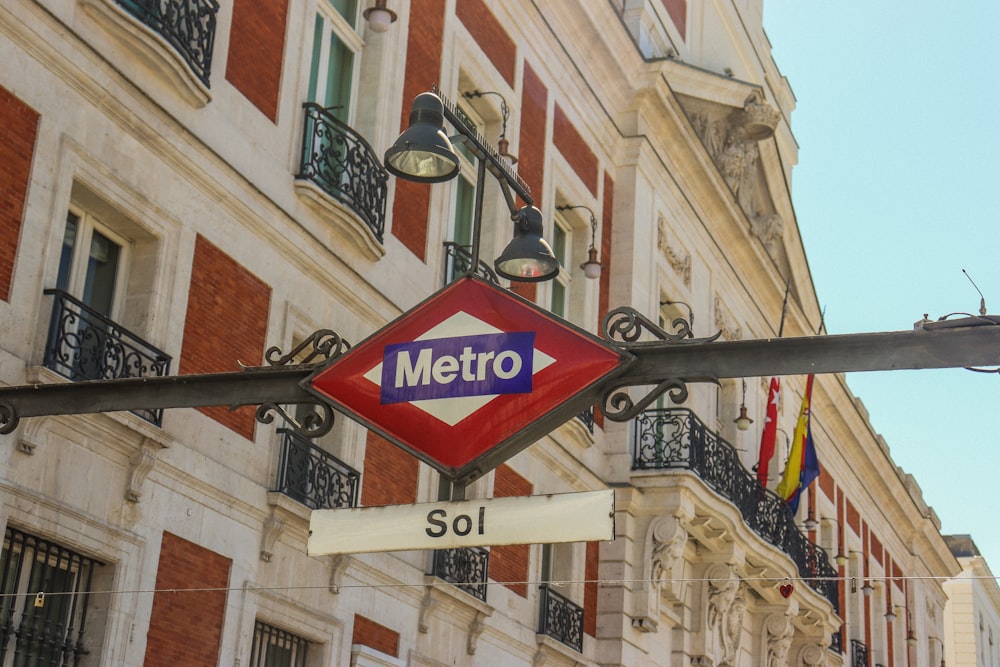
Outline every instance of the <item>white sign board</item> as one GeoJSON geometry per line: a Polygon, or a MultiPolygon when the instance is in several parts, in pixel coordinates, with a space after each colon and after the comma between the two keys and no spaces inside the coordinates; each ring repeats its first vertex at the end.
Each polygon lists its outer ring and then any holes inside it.
{"type": "Polygon", "coordinates": [[[312,511],[307,552],[311,556],[335,554],[515,544],[524,544],[611,540],[614,536],[614,490],[600,491],[393,506],[312,511]]]}

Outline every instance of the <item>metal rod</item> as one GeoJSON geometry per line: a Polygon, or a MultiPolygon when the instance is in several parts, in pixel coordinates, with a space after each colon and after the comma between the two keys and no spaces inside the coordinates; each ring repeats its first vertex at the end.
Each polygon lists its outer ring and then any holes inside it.
{"type": "MultiPolygon", "coordinates": [[[[635,359],[623,373],[610,379],[617,386],[657,384],[665,378],[680,378],[688,382],[713,381],[717,379],[765,376],[981,366],[1000,366],[1000,326],[973,326],[959,328],[734,341],[719,341],[688,345],[664,342],[634,343],[625,346],[635,359]]],[[[316,368],[312,366],[251,368],[239,372],[19,386],[0,388],[0,430],[11,418],[189,407],[314,403],[317,399],[299,385],[316,368]]],[[[595,387],[595,395],[604,387],[595,387]]]]}
{"type": "Polygon", "coordinates": [[[474,199],[474,210],[470,270],[474,272],[478,270],[480,253],[480,242],[485,183],[486,164],[484,160],[480,158],[477,161],[477,181],[474,199]]]}

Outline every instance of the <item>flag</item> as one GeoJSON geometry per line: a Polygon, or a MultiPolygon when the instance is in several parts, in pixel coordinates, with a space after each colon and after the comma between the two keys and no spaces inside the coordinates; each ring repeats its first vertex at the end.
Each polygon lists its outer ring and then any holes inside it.
{"type": "Polygon", "coordinates": [[[774,456],[777,428],[777,416],[780,386],[780,378],[772,377],[770,381],[764,426],[761,439],[758,463],[756,468],[758,480],[762,486],[767,487],[770,460],[774,456]]]}
{"type": "Polygon", "coordinates": [[[814,376],[809,374],[807,384],[787,464],[781,481],[776,490],[779,495],[786,500],[793,514],[797,511],[800,494],[819,474],[819,465],[811,433],[810,416],[811,396],[814,376]]]}

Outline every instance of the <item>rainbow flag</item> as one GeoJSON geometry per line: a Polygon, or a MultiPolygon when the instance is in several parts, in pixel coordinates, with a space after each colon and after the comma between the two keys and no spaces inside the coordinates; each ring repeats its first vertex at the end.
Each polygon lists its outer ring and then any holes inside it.
{"type": "Polygon", "coordinates": [[[772,377],[770,381],[765,421],[761,439],[758,463],[756,469],[757,477],[761,485],[766,487],[768,482],[769,466],[770,461],[774,454],[777,429],[777,416],[780,386],[780,378],[772,377]]]}
{"type": "Polygon", "coordinates": [[[776,490],[779,496],[785,499],[794,515],[797,510],[800,494],[819,474],[819,465],[811,433],[810,412],[811,396],[814,377],[811,373],[807,380],[807,384],[789,456],[782,479],[776,490]]]}

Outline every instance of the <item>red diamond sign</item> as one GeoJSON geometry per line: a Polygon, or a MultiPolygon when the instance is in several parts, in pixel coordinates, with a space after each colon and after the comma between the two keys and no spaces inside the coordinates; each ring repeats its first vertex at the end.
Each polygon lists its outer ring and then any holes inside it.
{"type": "Polygon", "coordinates": [[[470,481],[526,446],[595,401],[597,384],[623,367],[625,356],[602,341],[503,289],[471,275],[459,279],[304,380],[302,386],[450,477],[470,481]]]}

